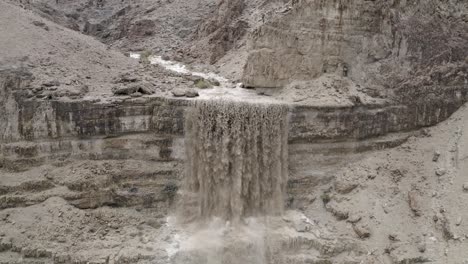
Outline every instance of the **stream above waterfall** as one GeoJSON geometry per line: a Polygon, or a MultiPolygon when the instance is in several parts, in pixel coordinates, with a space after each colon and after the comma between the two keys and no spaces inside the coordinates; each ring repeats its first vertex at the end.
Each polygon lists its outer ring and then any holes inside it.
{"type": "MultiPolygon", "coordinates": [[[[149,64],[158,65],[168,70],[179,74],[196,76],[208,80],[216,80],[221,85],[205,89],[199,89],[195,88],[199,94],[198,99],[221,99],[244,102],[265,103],[269,103],[284,104],[285,102],[276,99],[270,96],[266,96],[253,89],[243,89],[241,83],[236,83],[228,79],[213,72],[204,72],[190,69],[188,66],[181,63],[164,59],[160,56],[149,56],[149,64]]],[[[134,59],[140,59],[140,53],[130,53],[130,57],[134,59]]]]}

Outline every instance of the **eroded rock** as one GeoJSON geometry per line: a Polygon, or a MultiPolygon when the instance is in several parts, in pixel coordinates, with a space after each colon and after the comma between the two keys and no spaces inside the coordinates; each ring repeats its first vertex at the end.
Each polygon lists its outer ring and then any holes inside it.
{"type": "Polygon", "coordinates": [[[462,185],[464,186],[462,186],[464,191],[467,192],[468,192],[468,182],[467,182],[462,185]]]}
{"type": "Polygon", "coordinates": [[[143,95],[149,95],[153,93],[155,93],[146,86],[142,84],[136,83],[138,84],[132,84],[122,87],[114,87],[113,90],[114,95],[131,95],[137,93],[139,93],[143,95]]]}
{"type": "Polygon", "coordinates": [[[184,97],[186,94],[186,90],[182,89],[173,89],[175,90],[171,91],[172,95],[176,97],[184,97]]]}
{"type": "Polygon", "coordinates": [[[332,201],[326,204],[325,207],[327,210],[328,211],[332,213],[338,220],[344,220],[348,219],[349,215],[349,211],[345,208],[345,206],[333,200],[332,201]]]}
{"type": "Polygon", "coordinates": [[[355,224],[362,220],[362,216],[358,214],[351,214],[347,220],[347,222],[354,224],[355,224]]]}
{"type": "Polygon", "coordinates": [[[198,97],[199,95],[200,94],[196,91],[194,90],[188,90],[185,94],[186,97],[191,98],[198,97]]]}
{"type": "Polygon", "coordinates": [[[371,235],[371,231],[369,227],[365,224],[363,223],[359,223],[357,224],[353,224],[353,229],[355,233],[356,233],[359,238],[364,239],[369,238],[371,235]]]}
{"type": "Polygon", "coordinates": [[[415,216],[421,216],[422,212],[421,204],[421,200],[420,196],[418,192],[413,190],[408,192],[408,200],[409,206],[411,210],[415,216]]]}
{"type": "Polygon", "coordinates": [[[448,171],[444,168],[437,168],[435,172],[436,175],[440,177],[445,175],[447,172],[448,171]]]}

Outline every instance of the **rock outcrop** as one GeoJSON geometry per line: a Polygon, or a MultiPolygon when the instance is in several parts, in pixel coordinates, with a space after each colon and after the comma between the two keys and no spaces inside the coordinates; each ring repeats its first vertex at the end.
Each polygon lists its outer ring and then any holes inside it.
{"type": "MultiPolygon", "coordinates": [[[[390,90],[406,87],[420,78],[425,79],[425,84],[440,85],[453,81],[443,75],[431,76],[431,72],[440,70],[450,65],[463,65],[468,54],[464,47],[468,41],[467,22],[468,5],[464,2],[456,1],[445,2],[407,1],[367,1],[363,0],[355,1],[342,0],[338,1],[300,0],[288,3],[282,11],[271,17],[251,34],[251,52],[245,66],[243,79],[247,86],[258,87],[281,87],[294,80],[312,80],[325,73],[333,73],[348,77],[365,89],[373,90],[377,89],[390,90]]],[[[460,67],[458,71],[462,76],[467,73],[460,67]]]]}
{"type": "Polygon", "coordinates": [[[224,56],[227,52],[233,48],[237,41],[243,38],[246,33],[249,26],[247,21],[240,19],[247,6],[246,0],[234,0],[236,1],[221,0],[218,4],[215,14],[199,26],[196,33],[197,39],[202,39],[206,38],[209,46],[210,52],[209,62],[214,63],[224,56]]]}

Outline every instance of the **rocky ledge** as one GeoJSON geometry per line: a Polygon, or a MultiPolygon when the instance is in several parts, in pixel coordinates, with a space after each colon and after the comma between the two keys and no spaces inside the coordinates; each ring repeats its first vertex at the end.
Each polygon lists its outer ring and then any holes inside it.
{"type": "MultiPolygon", "coordinates": [[[[0,71],[1,99],[0,131],[2,131],[0,140],[1,164],[12,167],[16,164],[41,163],[50,158],[76,157],[101,159],[107,157],[124,159],[133,156],[145,155],[147,159],[164,160],[182,159],[183,155],[184,113],[190,102],[186,99],[163,97],[154,95],[135,98],[129,96],[98,99],[65,100],[41,99],[29,96],[25,93],[31,75],[21,70],[8,69],[0,71]],[[141,148],[145,149],[145,154],[139,153],[141,148]]],[[[343,107],[320,107],[295,105],[291,106],[289,140],[290,144],[313,144],[331,142],[356,142],[389,134],[413,131],[423,127],[434,125],[446,119],[468,100],[466,85],[450,87],[436,91],[427,97],[423,97],[407,103],[380,105],[369,105],[359,104],[343,107]]]]}

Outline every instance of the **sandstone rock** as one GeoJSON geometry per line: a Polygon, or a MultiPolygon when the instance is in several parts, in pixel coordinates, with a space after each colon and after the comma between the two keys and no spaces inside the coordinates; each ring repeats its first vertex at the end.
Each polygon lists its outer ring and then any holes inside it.
{"type": "Polygon", "coordinates": [[[446,240],[449,240],[454,238],[454,234],[451,228],[450,223],[446,216],[444,215],[443,215],[439,217],[439,219],[438,224],[442,232],[443,236],[446,240]]]}
{"type": "MultiPolygon", "coordinates": [[[[322,74],[334,73],[354,79],[365,76],[372,67],[366,64],[381,63],[383,59],[390,61],[408,61],[411,67],[417,67],[417,63],[411,63],[411,56],[416,53],[416,47],[430,45],[435,39],[440,50],[445,50],[449,44],[441,39],[441,33],[433,25],[421,23],[426,19],[418,15],[413,16],[411,22],[403,20],[395,20],[390,17],[380,18],[380,13],[394,12],[402,15],[415,7],[409,5],[385,6],[384,2],[374,1],[356,0],[339,7],[330,2],[320,2],[320,9],[317,1],[301,1],[293,12],[282,14],[281,18],[264,24],[251,34],[251,50],[244,68],[243,78],[249,86],[260,87],[280,87],[294,80],[302,80],[313,79],[322,74]],[[391,42],[394,34],[402,34],[409,50],[403,57],[393,54],[391,42]],[[342,19],[356,19],[360,23],[346,23],[346,30],[338,33],[332,29],[342,26],[342,19]],[[363,41],[341,48],[342,44],[358,36],[363,41]],[[350,13],[344,13],[339,19],[329,14],[339,12],[339,8],[346,8],[350,13]],[[386,24],[395,30],[386,32],[377,30],[381,23],[386,24]],[[322,40],[316,32],[332,35],[336,38],[322,40]],[[333,46],[326,50],[310,48],[321,44],[327,46],[333,46]],[[292,40],[284,42],[284,36],[292,40]],[[362,57],[367,59],[350,60],[362,57]],[[425,38],[419,38],[423,33],[425,38]],[[420,28],[414,26],[421,24],[420,28]]],[[[371,82],[379,75],[397,74],[398,70],[391,62],[384,72],[371,71],[373,76],[365,79],[371,82]]],[[[436,11],[436,5],[428,2],[417,7],[436,11]]],[[[434,50],[423,56],[431,57],[438,53],[434,50]]],[[[456,27],[462,30],[464,23],[460,21],[456,27]]],[[[467,55],[464,51],[458,60],[462,60],[467,55]]],[[[466,10],[460,3],[457,7],[466,10]]],[[[457,44],[462,45],[463,39],[457,44]]]]}
{"type": "Polygon", "coordinates": [[[421,135],[424,137],[431,137],[431,133],[430,129],[426,128],[422,128],[424,129],[421,129],[421,135]]]}
{"type": "Polygon", "coordinates": [[[440,155],[441,155],[439,151],[436,151],[433,156],[433,162],[437,162],[439,159],[440,155]]]}
{"type": "Polygon", "coordinates": [[[194,84],[197,88],[202,89],[207,89],[212,87],[213,85],[209,80],[202,78],[198,78],[198,79],[194,81],[194,84]]]}
{"type": "Polygon", "coordinates": [[[93,209],[106,205],[116,205],[117,195],[111,190],[103,190],[99,191],[89,191],[89,192],[78,199],[69,201],[70,204],[80,209],[93,209]]]}
{"type": "Polygon", "coordinates": [[[125,86],[127,87],[116,87],[112,89],[115,96],[116,95],[130,95],[138,91],[134,88],[136,87],[131,87],[125,86]]]}
{"type": "Polygon", "coordinates": [[[468,192],[468,182],[467,182],[463,184],[463,190],[466,192],[468,192]]]}
{"type": "Polygon", "coordinates": [[[361,98],[359,97],[361,96],[355,95],[350,95],[348,99],[349,101],[355,105],[362,105],[363,103],[361,98]]]}
{"type": "Polygon", "coordinates": [[[426,257],[420,256],[408,256],[399,254],[398,256],[394,256],[393,258],[393,262],[392,263],[404,264],[415,263],[425,263],[432,262],[431,260],[426,257]]]}
{"type": "Polygon", "coordinates": [[[299,221],[301,222],[293,223],[295,224],[294,227],[296,231],[301,233],[308,232],[310,229],[310,224],[307,223],[303,221],[299,221]]]}
{"type": "Polygon", "coordinates": [[[354,224],[359,222],[359,220],[360,222],[362,218],[363,217],[357,214],[351,214],[347,220],[347,222],[354,224]]]}
{"type": "Polygon", "coordinates": [[[405,170],[395,169],[396,170],[391,170],[390,175],[393,182],[397,183],[401,181],[401,179],[405,177],[406,172],[405,170]]]}
{"type": "Polygon", "coordinates": [[[421,216],[420,197],[419,193],[416,191],[412,191],[408,192],[408,200],[410,209],[411,209],[415,216],[421,216]]]}
{"type": "Polygon", "coordinates": [[[193,90],[190,90],[186,92],[185,95],[186,97],[191,98],[198,97],[199,95],[199,93],[198,92],[193,90]]]}
{"type": "Polygon", "coordinates": [[[371,236],[371,232],[369,228],[366,224],[354,224],[353,227],[353,229],[358,236],[359,238],[363,239],[368,238],[371,236]]]}
{"type": "Polygon", "coordinates": [[[437,168],[435,172],[436,175],[440,177],[445,175],[447,172],[445,168],[437,168]]]}
{"type": "Polygon", "coordinates": [[[223,0],[219,2],[218,8],[220,12],[216,12],[215,15],[199,28],[199,36],[208,36],[210,40],[205,52],[209,51],[210,57],[210,63],[214,64],[218,60],[222,57],[247,33],[249,25],[248,22],[238,18],[242,14],[242,10],[246,7],[245,1],[241,0],[229,1],[223,0]]]}
{"type": "Polygon", "coordinates": [[[139,77],[133,74],[129,73],[126,73],[119,75],[120,76],[115,79],[114,78],[114,83],[134,83],[138,81],[139,79],[139,77]]]}
{"type": "Polygon", "coordinates": [[[179,97],[184,97],[186,95],[186,91],[182,89],[176,89],[171,92],[174,95],[172,96],[179,97]]]}
{"type": "Polygon", "coordinates": [[[347,194],[354,190],[358,185],[358,183],[352,182],[348,180],[337,180],[335,183],[335,189],[338,193],[343,194],[347,194]]]}
{"type": "Polygon", "coordinates": [[[47,31],[49,31],[49,27],[44,23],[39,21],[33,21],[32,24],[36,26],[40,27],[47,31]]]}
{"type": "Polygon", "coordinates": [[[151,219],[147,221],[147,224],[153,228],[156,229],[162,228],[161,227],[165,224],[160,220],[151,219]]]}
{"type": "Polygon", "coordinates": [[[60,86],[60,82],[56,80],[54,80],[52,81],[44,82],[42,85],[46,87],[60,86]]]}
{"type": "Polygon", "coordinates": [[[388,235],[389,240],[394,241],[400,241],[399,236],[397,233],[392,233],[388,235]]]}
{"type": "Polygon", "coordinates": [[[143,85],[141,84],[132,84],[134,85],[130,85],[122,87],[115,87],[112,89],[115,96],[116,95],[131,95],[135,93],[139,93],[148,95],[153,93],[152,91],[143,85]]]}
{"type": "Polygon", "coordinates": [[[327,210],[328,211],[332,213],[338,220],[344,220],[348,218],[349,216],[349,212],[339,204],[335,201],[330,201],[332,202],[327,203],[325,207],[327,210]]]}
{"type": "Polygon", "coordinates": [[[215,79],[209,79],[210,83],[214,86],[220,86],[221,85],[219,81],[215,79]]]}
{"type": "Polygon", "coordinates": [[[423,241],[417,243],[417,248],[419,252],[424,253],[426,251],[427,247],[425,242],[423,241]]]}
{"type": "Polygon", "coordinates": [[[3,252],[11,249],[12,247],[12,243],[10,239],[5,238],[1,238],[0,241],[0,252],[3,252]]]}
{"type": "Polygon", "coordinates": [[[129,35],[130,37],[137,38],[146,36],[150,36],[154,34],[154,30],[156,27],[156,22],[148,19],[143,19],[135,22],[134,22],[129,35]]]}
{"type": "Polygon", "coordinates": [[[38,93],[44,90],[44,88],[42,87],[37,87],[33,88],[32,92],[33,90],[33,93],[38,93]]]}
{"type": "Polygon", "coordinates": [[[299,195],[296,197],[288,199],[288,205],[287,203],[288,208],[295,209],[302,211],[306,210],[307,207],[311,204],[315,202],[316,198],[315,196],[310,194],[311,195],[299,195]]]}
{"type": "Polygon", "coordinates": [[[85,84],[81,85],[79,89],[80,91],[80,93],[85,94],[89,92],[89,86],[87,85],[83,85],[85,84]]]}

